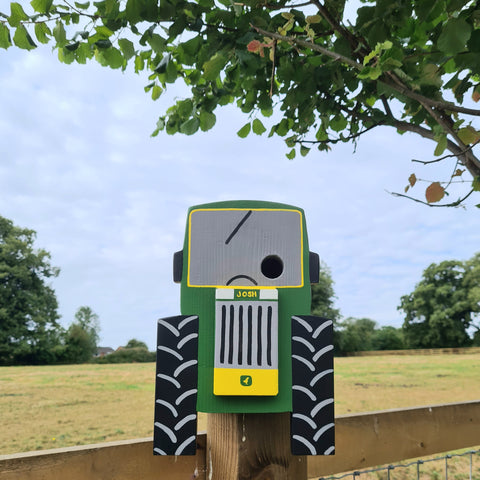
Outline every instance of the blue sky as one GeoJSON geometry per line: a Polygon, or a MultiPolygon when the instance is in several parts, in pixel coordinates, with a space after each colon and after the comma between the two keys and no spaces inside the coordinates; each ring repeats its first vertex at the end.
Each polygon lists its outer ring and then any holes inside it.
{"type": "Polygon", "coordinates": [[[85,66],[60,64],[49,48],[34,51],[0,50],[0,215],[12,219],[17,225],[37,230],[37,245],[51,252],[53,265],[61,267],[61,275],[53,281],[63,325],[70,324],[78,307],[88,304],[100,317],[102,345],[116,347],[135,337],[154,347],[157,317],[179,314],[179,286],[172,282],[172,255],[182,247],[187,207],[205,202],[230,199],[253,199],[285,202],[305,209],[310,246],[331,269],[339,308],[344,317],[370,317],[381,325],[401,326],[403,320],[397,308],[401,296],[411,292],[427,265],[447,259],[467,259],[480,250],[477,199],[470,201],[465,209],[430,208],[390,195],[388,191],[402,192],[412,171],[418,178],[445,180],[448,172],[411,163],[411,158],[432,159],[434,144],[410,134],[400,136],[390,129],[377,129],[362,137],[355,153],[352,145],[336,145],[330,153],[311,152],[306,158],[285,159],[286,148],[281,138],[250,136],[242,141],[235,134],[249,118],[230,107],[219,111],[214,129],[191,137],[160,134],[155,139],[150,136],[157,120],[176,96],[182,97],[182,89],[175,87],[154,103],[143,90],[147,77],[102,68],[93,62],[85,66]]]}

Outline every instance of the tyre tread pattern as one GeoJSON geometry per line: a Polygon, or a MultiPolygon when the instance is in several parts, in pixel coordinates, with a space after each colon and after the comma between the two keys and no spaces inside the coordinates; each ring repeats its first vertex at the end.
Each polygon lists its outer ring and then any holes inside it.
{"type": "Polygon", "coordinates": [[[333,321],[324,318],[313,316],[299,316],[292,316],[292,402],[293,406],[291,420],[291,449],[293,455],[328,455],[333,454],[335,449],[334,420],[333,343],[333,321]]]}
{"type": "Polygon", "coordinates": [[[196,408],[198,378],[197,380],[198,362],[198,316],[187,316],[182,315],[158,319],[157,336],[156,378],[155,396],[154,439],[153,446],[155,455],[195,455],[196,449],[197,415],[196,408]]]}

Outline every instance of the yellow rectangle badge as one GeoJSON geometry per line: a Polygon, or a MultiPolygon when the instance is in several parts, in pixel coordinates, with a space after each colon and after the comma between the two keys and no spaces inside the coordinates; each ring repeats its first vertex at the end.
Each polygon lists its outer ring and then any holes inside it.
{"type": "Polygon", "coordinates": [[[243,396],[274,396],[278,394],[278,369],[260,369],[214,368],[214,395],[243,396]]]}

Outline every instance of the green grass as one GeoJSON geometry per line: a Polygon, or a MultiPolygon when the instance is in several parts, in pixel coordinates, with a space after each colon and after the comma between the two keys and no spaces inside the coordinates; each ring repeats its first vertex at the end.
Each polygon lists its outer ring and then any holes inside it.
{"type": "MultiPolygon", "coordinates": [[[[89,365],[35,367],[0,367],[0,454],[12,453],[151,436],[153,427],[155,364],[93,364],[89,365]]],[[[370,411],[476,400],[480,398],[480,355],[435,355],[427,356],[351,357],[335,359],[335,394],[337,415],[370,411]]],[[[199,429],[205,429],[205,415],[199,415],[199,429]]]]}

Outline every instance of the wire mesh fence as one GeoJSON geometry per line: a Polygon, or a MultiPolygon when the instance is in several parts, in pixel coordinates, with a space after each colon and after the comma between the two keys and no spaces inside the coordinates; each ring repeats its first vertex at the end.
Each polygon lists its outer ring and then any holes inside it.
{"type": "Polygon", "coordinates": [[[448,454],[443,456],[432,458],[420,459],[404,464],[396,464],[358,471],[350,472],[334,476],[322,477],[318,480],[340,480],[348,478],[352,480],[439,480],[443,479],[448,480],[480,480],[480,449],[477,449],[448,454]]]}

